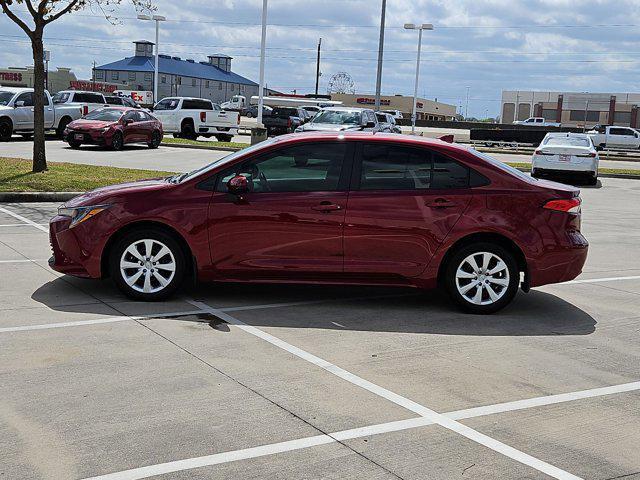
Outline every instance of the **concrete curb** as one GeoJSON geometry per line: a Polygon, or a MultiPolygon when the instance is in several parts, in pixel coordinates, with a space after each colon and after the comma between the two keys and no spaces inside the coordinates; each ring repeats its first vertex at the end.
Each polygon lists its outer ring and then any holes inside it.
{"type": "Polygon", "coordinates": [[[204,145],[177,144],[163,142],[159,145],[166,147],[179,148],[191,149],[210,150],[226,151],[231,152],[235,152],[243,149],[236,147],[231,147],[211,146],[211,147],[204,145]]]}
{"type": "Polygon", "coordinates": [[[64,202],[68,200],[85,192],[0,192],[0,203],[47,202],[64,202]]]}

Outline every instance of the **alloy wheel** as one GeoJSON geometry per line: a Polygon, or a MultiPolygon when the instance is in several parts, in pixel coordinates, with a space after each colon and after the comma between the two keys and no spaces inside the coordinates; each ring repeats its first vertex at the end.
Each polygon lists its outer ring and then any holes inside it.
{"type": "Polygon", "coordinates": [[[506,262],[497,255],[490,252],[476,252],[466,257],[457,268],[455,275],[455,285],[460,295],[468,302],[474,305],[490,305],[500,300],[506,294],[510,281],[509,270],[506,262]]]}
{"type": "Polygon", "coordinates": [[[143,293],[155,293],[161,291],[170,284],[174,277],[176,270],[176,260],[172,251],[163,243],[155,239],[143,239],[134,242],[125,249],[120,259],[120,272],[123,279],[133,290],[143,293]]]}

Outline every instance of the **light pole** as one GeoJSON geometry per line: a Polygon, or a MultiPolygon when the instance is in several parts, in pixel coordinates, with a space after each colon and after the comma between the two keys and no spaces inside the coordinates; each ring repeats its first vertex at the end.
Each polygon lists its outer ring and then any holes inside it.
{"type": "Polygon", "coordinates": [[[377,74],[376,83],[375,106],[376,111],[380,110],[381,106],[381,99],[380,101],[381,93],[382,67],[383,61],[384,36],[385,32],[386,3],[386,0],[382,0],[382,5],[381,18],[380,29],[379,46],[378,55],[377,74]]]}
{"type": "Polygon", "coordinates": [[[266,39],[267,23],[267,0],[263,0],[262,17],[261,46],[260,62],[259,85],[259,96],[257,118],[257,126],[262,129],[264,126],[262,122],[263,115],[264,95],[264,80],[265,58],[266,39]]]}
{"type": "Polygon", "coordinates": [[[470,86],[467,86],[466,89],[466,97],[465,116],[465,121],[468,117],[468,112],[469,100],[470,90],[470,86]]]}
{"type": "Polygon", "coordinates": [[[154,78],[154,86],[153,93],[154,105],[159,101],[158,95],[159,73],[158,74],[159,66],[159,23],[162,21],[166,21],[166,17],[159,15],[154,15],[152,16],[140,14],[136,17],[140,20],[151,21],[155,21],[155,55],[154,78]]]}
{"type": "Polygon", "coordinates": [[[415,130],[417,117],[417,97],[419,80],[420,64],[421,48],[422,34],[423,30],[433,30],[433,24],[423,24],[419,25],[413,24],[405,24],[404,28],[408,30],[419,30],[418,43],[417,55],[416,70],[416,76],[415,83],[413,100],[412,119],[412,134],[415,134],[415,130]]]}

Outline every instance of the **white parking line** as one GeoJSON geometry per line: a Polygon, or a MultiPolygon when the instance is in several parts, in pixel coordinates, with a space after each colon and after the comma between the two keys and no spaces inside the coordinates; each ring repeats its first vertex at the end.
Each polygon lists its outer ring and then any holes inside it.
{"type": "Polygon", "coordinates": [[[592,279],[576,280],[565,282],[558,285],[581,284],[595,283],[604,282],[620,281],[629,280],[635,280],[640,279],[640,276],[628,276],[624,277],[611,277],[592,279]]]}
{"type": "Polygon", "coordinates": [[[37,262],[48,261],[48,259],[17,259],[15,260],[0,260],[0,264],[5,264],[24,263],[30,263],[37,262]]]}
{"type": "Polygon", "coordinates": [[[516,449],[445,416],[396,393],[379,386],[312,354],[290,344],[268,333],[247,324],[226,313],[211,307],[201,302],[190,301],[191,304],[213,314],[229,323],[239,328],[321,368],[351,383],[420,415],[441,426],[457,433],[475,442],[555,478],[563,480],[574,480],[580,478],[559,468],[516,449]]]}
{"type": "MultiPolygon", "coordinates": [[[[423,417],[385,423],[335,432],[324,435],[319,435],[293,440],[233,451],[163,463],[89,478],[84,480],[136,480],[164,474],[265,456],[308,448],[321,445],[387,433],[402,431],[434,424],[430,419],[423,417]]],[[[555,395],[532,398],[528,399],[449,412],[442,415],[452,419],[457,420],[475,418],[500,413],[574,401],[579,399],[594,398],[606,395],[640,390],[640,382],[634,382],[625,384],[555,395]]]]}
{"type": "Polygon", "coordinates": [[[0,207],[0,211],[9,215],[15,218],[40,230],[47,233],[49,232],[49,229],[23,216],[2,207],[0,207]]]}
{"type": "MultiPolygon", "coordinates": [[[[0,227],[19,227],[32,226],[32,225],[25,223],[20,223],[18,224],[0,224],[0,227]]],[[[44,226],[48,224],[37,224],[44,226]]]]}
{"type": "Polygon", "coordinates": [[[0,333],[29,331],[71,327],[112,323],[134,320],[143,320],[157,318],[177,317],[190,315],[203,314],[202,310],[192,310],[190,311],[173,312],[136,316],[119,316],[100,319],[44,324],[8,327],[0,328],[0,333]]]}

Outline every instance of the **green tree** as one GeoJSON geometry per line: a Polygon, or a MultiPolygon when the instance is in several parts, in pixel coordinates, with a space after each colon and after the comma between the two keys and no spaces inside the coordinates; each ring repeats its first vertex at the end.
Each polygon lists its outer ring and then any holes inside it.
{"type": "MultiPolygon", "coordinates": [[[[123,0],[0,0],[0,6],[4,14],[22,29],[31,41],[34,71],[34,117],[33,172],[40,172],[47,169],[45,144],[44,123],[44,93],[45,87],[44,49],[43,40],[45,27],[65,15],[82,10],[87,7],[96,7],[104,13],[106,19],[112,22],[116,19],[111,14],[123,0]]],[[[155,9],[151,0],[130,0],[138,11],[151,11],[155,9]]]]}

